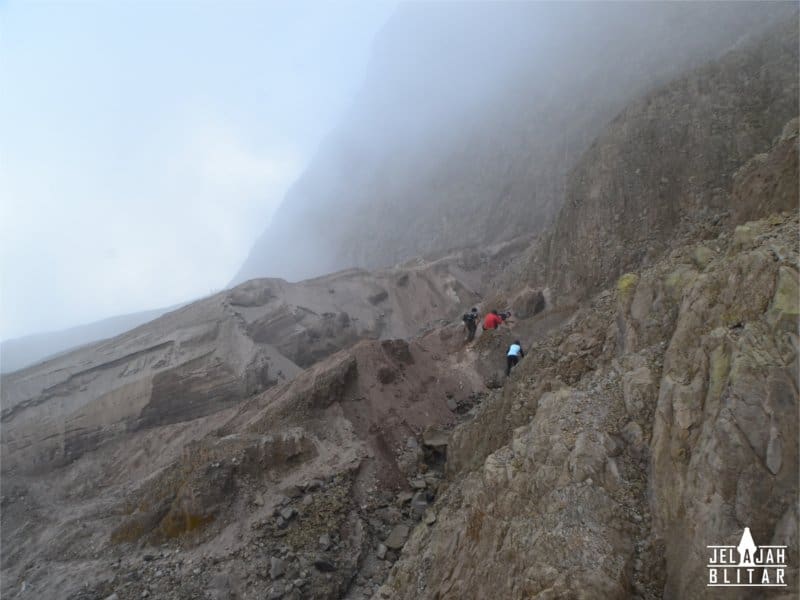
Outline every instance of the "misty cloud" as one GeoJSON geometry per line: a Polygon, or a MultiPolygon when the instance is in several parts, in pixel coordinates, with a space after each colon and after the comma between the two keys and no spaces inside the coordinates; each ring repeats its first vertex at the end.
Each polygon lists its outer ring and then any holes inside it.
{"type": "Polygon", "coordinates": [[[297,280],[349,267],[377,268],[459,247],[478,246],[545,231],[563,202],[569,172],[607,124],[629,103],[683,72],[715,58],[788,13],[793,5],[776,3],[571,2],[410,3],[402,5],[377,38],[363,85],[351,108],[288,193],[272,227],[267,227],[233,282],[269,275],[297,280]],[[281,250],[289,246],[298,249],[287,256],[281,250]]]}
{"type": "Polygon", "coordinates": [[[372,37],[394,8],[394,3],[338,3],[328,6],[313,1],[288,4],[162,3],[29,4],[11,2],[0,7],[3,22],[0,108],[3,160],[0,184],[2,297],[0,308],[0,337],[4,339],[190,300],[224,286],[241,264],[253,242],[320,141],[340,117],[362,79],[372,37]]]}

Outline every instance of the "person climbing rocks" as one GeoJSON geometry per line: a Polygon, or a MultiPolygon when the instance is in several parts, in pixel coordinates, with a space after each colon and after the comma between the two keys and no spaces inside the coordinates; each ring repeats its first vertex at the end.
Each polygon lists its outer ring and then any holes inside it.
{"type": "Polygon", "coordinates": [[[484,330],[491,329],[497,329],[504,321],[499,315],[497,310],[493,310],[487,314],[484,320],[483,327],[484,330]]]}
{"type": "Polygon", "coordinates": [[[473,340],[475,336],[477,328],[477,324],[479,320],[479,314],[477,308],[473,307],[470,312],[464,314],[462,318],[463,321],[467,330],[466,342],[469,342],[473,340]]]}
{"type": "Polygon", "coordinates": [[[518,364],[519,360],[525,355],[519,340],[515,340],[510,346],[507,355],[507,362],[506,377],[510,376],[511,369],[518,364]]]}

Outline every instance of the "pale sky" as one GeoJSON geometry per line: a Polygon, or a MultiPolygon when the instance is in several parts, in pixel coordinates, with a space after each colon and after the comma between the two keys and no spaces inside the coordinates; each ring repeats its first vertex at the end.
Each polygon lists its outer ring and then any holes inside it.
{"type": "Polygon", "coordinates": [[[172,305],[222,288],[231,279],[285,191],[350,104],[364,76],[373,38],[394,10],[396,2],[294,2],[216,2],[9,2],[0,7],[0,340],[59,329],[135,311],[172,305]]]}

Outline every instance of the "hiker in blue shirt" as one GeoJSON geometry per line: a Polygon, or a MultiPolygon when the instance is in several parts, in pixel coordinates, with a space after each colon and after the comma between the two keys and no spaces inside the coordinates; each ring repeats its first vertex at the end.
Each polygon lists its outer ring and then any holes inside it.
{"type": "Polygon", "coordinates": [[[507,363],[506,376],[509,377],[512,367],[518,364],[520,358],[524,357],[524,353],[522,349],[521,344],[519,340],[515,340],[510,346],[507,355],[507,363]]]}

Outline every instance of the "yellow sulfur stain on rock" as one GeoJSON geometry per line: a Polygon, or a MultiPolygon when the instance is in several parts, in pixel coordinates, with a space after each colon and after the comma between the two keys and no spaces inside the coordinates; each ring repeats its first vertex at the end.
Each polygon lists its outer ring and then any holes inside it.
{"type": "Polygon", "coordinates": [[[167,538],[175,538],[195,530],[208,524],[215,518],[211,515],[199,515],[188,513],[176,513],[170,512],[161,523],[159,529],[162,534],[167,538]]]}
{"type": "Polygon", "coordinates": [[[638,275],[634,273],[626,273],[620,277],[617,283],[617,293],[619,301],[624,305],[628,303],[632,297],[639,279],[638,275]]]}
{"type": "Polygon", "coordinates": [[[141,537],[147,533],[148,529],[146,525],[142,520],[134,519],[130,519],[125,523],[124,523],[112,532],[111,537],[111,542],[115,544],[138,541],[141,537]]]}

